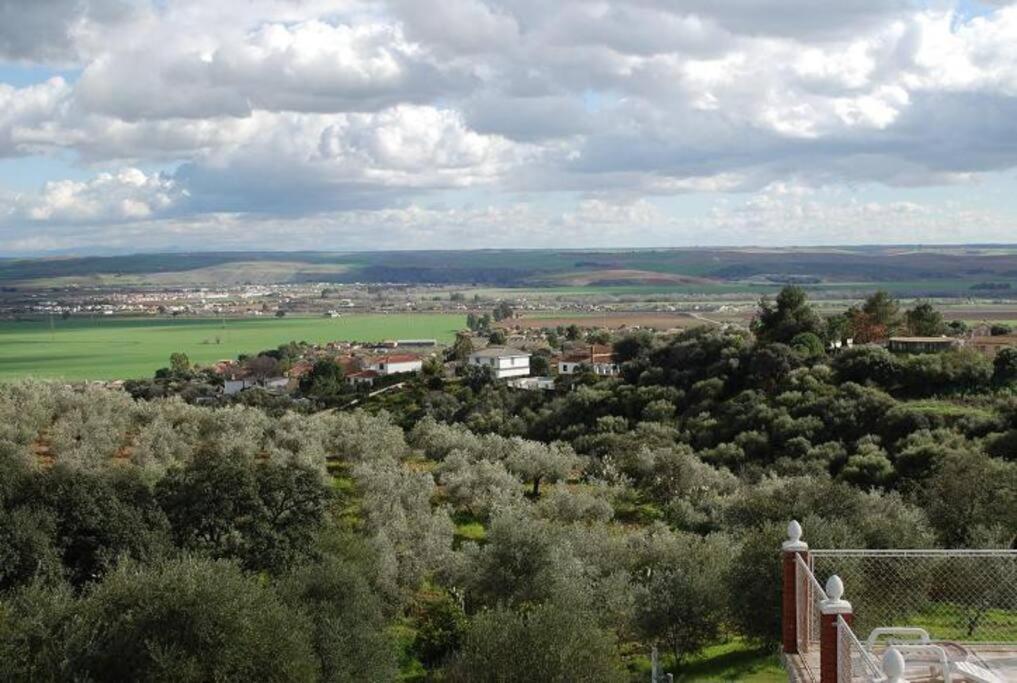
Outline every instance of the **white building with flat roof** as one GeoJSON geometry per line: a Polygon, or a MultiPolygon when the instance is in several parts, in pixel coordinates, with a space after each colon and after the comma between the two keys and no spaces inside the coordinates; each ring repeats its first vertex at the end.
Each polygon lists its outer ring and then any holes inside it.
{"type": "Polygon", "coordinates": [[[377,357],[373,360],[367,368],[374,371],[381,375],[388,375],[413,372],[417,372],[421,370],[423,364],[422,359],[418,356],[410,354],[388,354],[377,357]]]}
{"type": "Polygon", "coordinates": [[[497,379],[526,376],[530,375],[530,353],[507,347],[490,347],[470,354],[468,363],[472,365],[490,368],[497,379]]]}

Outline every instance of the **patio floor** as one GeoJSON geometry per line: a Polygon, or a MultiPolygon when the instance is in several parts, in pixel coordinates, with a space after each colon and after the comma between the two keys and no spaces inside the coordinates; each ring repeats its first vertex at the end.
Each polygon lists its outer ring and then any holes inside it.
{"type": "MultiPolygon", "coordinates": [[[[995,674],[1000,680],[1017,682],[1017,643],[992,644],[972,643],[957,644],[940,642],[946,649],[951,660],[965,660],[995,674]]],[[[785,667],[788,672],[789,680],[798,683],[813,683],[819,681],[819,669],[820,659],[818,646],[806,653],[785,656],[785,667]]],[[[942,683],[943,677],[934,669],[930,669],[931,662],[927,660],[920,661],[907,657],[906,680],[910,683],[942,683]]],[[[955,674],[952,679],[956,683],[965,680],[955,674]]]]}

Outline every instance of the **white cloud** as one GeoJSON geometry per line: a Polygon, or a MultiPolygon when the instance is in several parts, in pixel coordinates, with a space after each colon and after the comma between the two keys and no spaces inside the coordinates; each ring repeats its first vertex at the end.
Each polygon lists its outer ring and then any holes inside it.
{"type": "Polygon", "coordinates": [[[19,88],[0,83],[0,157],[24,155],[36,149],[38,145],[47,146],[50,140],[47,131],[59,117],[70,93],[70,88],[62,78],[57,77],[37,85],[19,88]]]}
{"type": "MultiPolygon", "coordinates": [[[[919,6],[909,0],[848,0],[819,7],[810,0],[560,0],[446,0],[432,4],[415,0],[135,0],[46,0],[19,14],[22,3],[0,0],[0,59],[78,64],[82,73],[21,88],[0,84],[0,157],[51,155],[104,171],[124,165],[170,169],[141,191],[111,172],[102,183],[63,183],[56,177],[34,200],[33,231],[61,221],[112,220],[125,232],[131,223],[158,219],[161,225],[228,225],[221,216],[257,215],[313,232],[313,215],[341,224],[347,214],[365,222],[439,201],[462,205],[491,202],[495,212],[410,213],[404,224],[432,237],[457,233],[468,219],[487,226],[505,206],[518,207],[554,240],[580,234],[586,224],[606,224],[621,239],[640,239],[636,224],[654,240],[685,239],[697,226],[661,212],[657,197],[764,192],[717,210],[740,237],[780,238],[768,227],[779,217],[803,216],[800,239],[837,240],[839,226],[862,220],[938,231],[937,216],[909,213],[897,202],[763,201],[787,181],[815,189],[967,185],[1017,166],[1017,5],[1002,3],[978,18],[964,18],[943,1],[919,6]],[[165,207],[152,197],[160,190],[172,200],[165,207]],[[540,207],[557,202],[555,219],[540,207]]],[[[987,228],[982,214],[937,206],[933,212],[971,222],[970,235],[987,228]]]]}
{"type": "Polygon", "coordinates": [[[136,168],[125,168],[116,173],[103,173],[88,181],[49,181],[37,196],[19,197],[14,200],[13,213],[31,222],[78,223],[117,222],[151,218],[167,212],[187,197],[187,193],[171,179],[157,174],[147,175],[136,168]]]}

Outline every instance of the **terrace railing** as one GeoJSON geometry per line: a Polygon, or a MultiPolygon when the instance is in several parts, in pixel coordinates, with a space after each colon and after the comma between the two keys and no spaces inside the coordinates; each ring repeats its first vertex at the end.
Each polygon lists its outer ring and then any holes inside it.
{"type": "Polygon", "coordinates": [[[798,677],[826,683],[858,683],[906,680],[902,662],[918,662],[941,657],[940,671],[979,666],[967,655],[978,652],[1007,652],[1017,648],[1017,550],[811,550],[801,538],[801,525],[790,523],[788,540],[783,545],[783,649],[798,677]],[[851,602],[842,599],[845,584],[850,587],[851,602]]]}
{"type": "Polygon", "coordinates": [[[858,639],[853,629],[842,616],[837,616],[837,683],[865,683],[876,682],[886,680],[881,668],[873,656],[858,639]]]}
{"type": "Polygon", "coordinates": [[[1005,550],[832,550],[811,550],[809,559],[813,573],[820,577],[836,574],[850,587],[855,614],[853,625],[855,632],[865,634],[880,626],[917,626],[926,630],[936,640],[975,643],[1017,643],[1017,551],[1005,550]]]}
{"type": "Polygon", "coordinates": [[[820,608],[821,602],[828,599],[827,594],[816,578],[812,569],[802,556],[796,556],[797,612],[797,639],[799,652],[807,652],[819,645],[820,639],[820,608]]]}

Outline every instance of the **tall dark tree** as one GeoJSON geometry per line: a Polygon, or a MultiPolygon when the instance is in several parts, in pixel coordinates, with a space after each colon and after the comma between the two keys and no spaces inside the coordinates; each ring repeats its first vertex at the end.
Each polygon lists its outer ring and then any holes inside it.
{"type": "Polygon", "coordinates": [[[905,324],[909,333],[916,336],[937,336],[945,333],[946,327],[942,314],[928,302],[920,302],[905,313],[905,324]]]}
{"type": "Polygon", "coordinates": [[[797,335],[804,333],[812,333],[821,338],[825,335],[825,326],[822,319],[809,304],[805,290],[796,286],[789,286],[782,289],[773,304],[765,298],[760,301],[757,314],[752,323],[752,331],[761,342],[789,344],[797,335]]]}
{"type": "Polygon", "coordinates": [[[300,379],[300,389],[303,394],[322,398],[335,396],[343,392],[344,385],[342,368],[332,359],[321,359],[316,361],[310,372],[300,379]]]}
{"type": "Polygon", "coordinates": [[[246,575],[230,563],[187,558],[148,566],[125,565],[77,601],[59,588],[49,590],[36,586],[15,597],[0,624],[0,679],[12,681],[47,680],[171,680],[185,683],[218,680],[242,680],[317,681],[319,666],[313,649],[308,619],[282,602],[258,577],[246,575]]]}
{"type": "Polygon", "coordinates": [[[306,467],[294,464],[279,465],[268,463],[256,465],[237,458],[200,455],[185,467],[170,471],[156,486],[156,495],[171,524],[174,537],[178,546],[216,558],[237,559],[249,570],[283,571],[311,550],[314,534],[321,528],[328,491],[319,473],[306,467]]]}
{"type": "Polygon", "coordinates": [[[901,323],[899,303],[885,291],[879,290],[867,298],[860,307],[852,307],[847,314],[850,321],[852,335],[856,342],[865,343],[883,340],[898,331],[901,323]]]}

